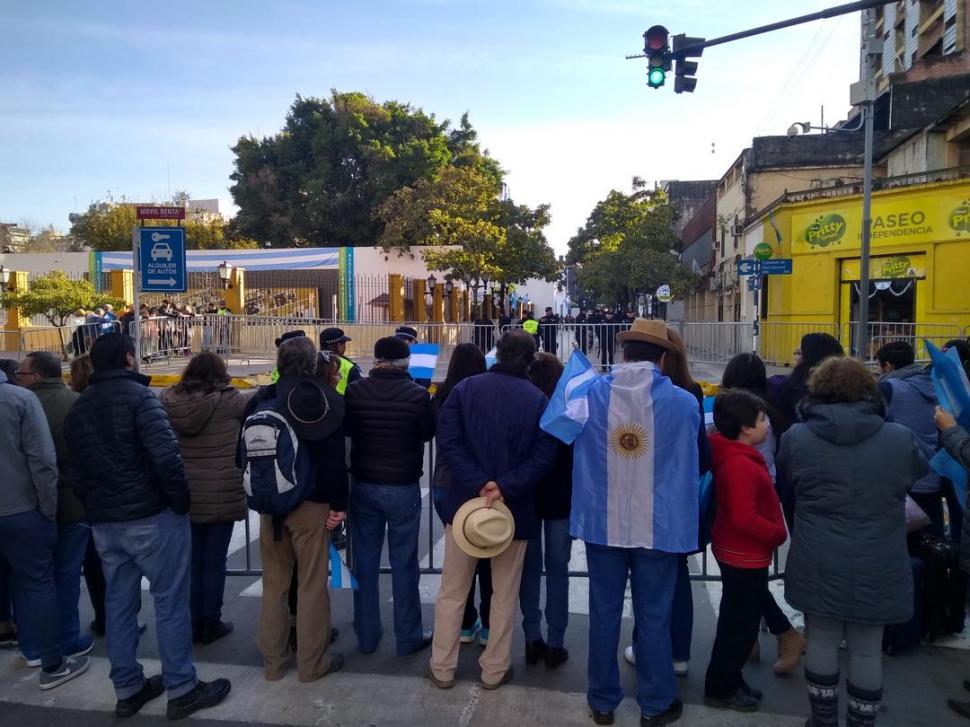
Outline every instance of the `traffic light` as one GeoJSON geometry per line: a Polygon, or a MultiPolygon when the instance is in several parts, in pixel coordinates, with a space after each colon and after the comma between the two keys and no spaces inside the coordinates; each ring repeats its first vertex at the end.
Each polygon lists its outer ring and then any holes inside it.
{"type": "Polygon", "coordinates": [[[648,29],[644,34],[644,52],[648,60],[648,80],[647,85],[652,88],[657,89],[664,86],[667,73],[671,68],[671,62],[669,54],[669,32],[664,26],[656,25],[648,29]]]}
{"type": "Polygon", "coordinates": [[[696,75],[698,66],[698,62],[685,59],[692,57],[700,57],[703,52],[704,38],[690,37],[680,34],[673,37],[672,56],[675,60],[675,92],[679,94],[685,92],[692,93],[695,89],[697,82],[696,75]]]}

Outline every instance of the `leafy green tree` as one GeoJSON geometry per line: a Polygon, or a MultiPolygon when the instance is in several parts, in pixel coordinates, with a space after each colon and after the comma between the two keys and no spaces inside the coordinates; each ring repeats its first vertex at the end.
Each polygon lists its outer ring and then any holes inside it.
{"type": "Polygon", "coordinates": [[[52,326],[64,326],[67,320],[79,309],[89,310],[109,303],[120,309],[124,306],[124,302],[106,295],[97,293],[91,283],[82,279],[73,279],[60,271],[54,271],[46,275],[36,278],[30,282],[29,289],[24,291],[4,292],[0,299],[0,306],[7,308],[16,308],[24,317],[45,316],[52,326]]]}
{"type": "Polygon", "coordinates": [[[630,195],[614,190],[595,206],[586,223],[569,242],[568,262],[577,264],[578,287],[590,292],[596,301],[604,304],[625,306],[634,302],[639,294],[652,293],[662,284],[670,284],[676,293],[684,293],[690,286],[694,276],[682,267],[675,250],[679,242],[673,231],[673,224],[676,220],[676,211],[662,191],[648,189],[642,180],[634,178],[630,195]]]}
{"type": "Polygon", "coordinates": [[[250,136],[240,138],[232,150],[236,155],[231,192],[239,210],[235,222],[242,234],[278,246],[356,246],[376,244],[384,229],[377,209],[399,189],[414,185],[422,179],[433,183],[448,167],[473,168],[494,179],[502,177],[498,164],[479,149],[476,133],[465,115],[456,130],[408,104],[392,101],[379,103],[360,92],[342,93],[333,90],[329,99],[297,97],[288,113],[284,128],[276,135],[260,139],[250,136]]]}

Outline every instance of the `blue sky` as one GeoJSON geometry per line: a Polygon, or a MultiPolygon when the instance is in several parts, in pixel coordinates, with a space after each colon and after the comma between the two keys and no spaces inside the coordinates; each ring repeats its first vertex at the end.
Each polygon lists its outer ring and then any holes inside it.
{"type": "Polygon", "coordinates": [[[693,36],[712,37],[836,4],[833,0],[675,0],[669,2],[629,0],[420,0],[337,2],[322,0],[121,2],[117,0],[0,0],[0,89],[0,219],[68,229],[67,215],[110,193],[144,202],[184,188],[197,198],[220,197],[224,211],[232,212],[228,188],[233,156],[229,148],[240,135],[276,133],[295,94],[326,97],[331,89],[364,91],[379,100],[402,100],[454,121],[467,110],[483,141],[508,171],[511,195],[520,202],[553,204],[549,239],[560,251],[597,202],[612,188],[627,188],[633,174],[648,180],[718,178],[755,134],[783,134],[792,121],[818,120],[822,104],[829,122],[848,111],[848,84],[858,78],[859,16],[830,20],[708,50],[701,60],[696,93],[675,95],[671,84],[657,92],[645,87],[644,62],[622,59],[642,47],[642,32],[654,22],[693,36]]]}

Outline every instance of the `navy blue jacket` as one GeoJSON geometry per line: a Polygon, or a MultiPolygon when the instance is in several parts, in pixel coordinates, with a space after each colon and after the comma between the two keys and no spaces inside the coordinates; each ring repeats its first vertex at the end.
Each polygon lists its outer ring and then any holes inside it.
{"type": "Polygon", "coordinates": [[[497,364],[487,372],[464,380],[451,391],[441,411],[437,437],[439,452],[449,467],[452,478],[441,509],[442,520],[450,524],[460,505],[478,496],[481,488],[489,481],[496,481],[515,520],[515,540],[531,539],[539,534],[534,496],[536,485],[553,467],[556,457],[555,440],[539,429],[539,422],[547,404],[547,397],[529,381],[524,371],[497,364]]]}

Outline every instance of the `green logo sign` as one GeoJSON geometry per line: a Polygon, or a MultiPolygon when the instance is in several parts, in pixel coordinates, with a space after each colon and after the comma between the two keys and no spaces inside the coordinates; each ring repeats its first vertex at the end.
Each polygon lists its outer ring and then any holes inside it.
{"type": "Polygon", "coordinates": [[[963,232],[970,233],[970,201],[969,199],[952,211],[949,217],[949,224],[952,229],[958,233],[963,232]]]}
{"type": "Polygon", "coordinates": [[[905,256],[895,256],[882,261],[878,272],[877,277],[887,279],[895,279],[907,277],[911,267],[911,262],[909,258],[905,256]]]}
{"type": "Polygon", "coordinates": [[[808,227],[805,233],[805,238],[809,245],[824,247],[840,242],[845,233],[847,225],[844,218],[835,212],[819,217],[808,227]]]}
{"type": "Polygon", "coordinates": [[[754,251],[754,255],[757,259],[762,261],[770,259],[773,255],[773,249],[770,244],[763,242],[755,246],[754,251]]]}

